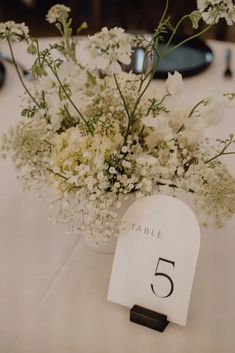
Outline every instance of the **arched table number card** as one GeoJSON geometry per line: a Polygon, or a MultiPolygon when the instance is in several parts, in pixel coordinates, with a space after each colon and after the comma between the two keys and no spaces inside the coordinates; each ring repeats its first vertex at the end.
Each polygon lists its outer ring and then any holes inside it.
{"type": "Polygon", "coordinates": [[[170,321],[185,326],[186,322],[194,275],[200,246],[200,230],[198,222],[192,210],[183,202],[173,197],[162,195],[153,195],[135,201],[128,209],[123,218],[123,230],[118,239],[109,286],[108,300],[132,308],[130,312],[130,320],[143,325],[162,332],[170,321]]]}

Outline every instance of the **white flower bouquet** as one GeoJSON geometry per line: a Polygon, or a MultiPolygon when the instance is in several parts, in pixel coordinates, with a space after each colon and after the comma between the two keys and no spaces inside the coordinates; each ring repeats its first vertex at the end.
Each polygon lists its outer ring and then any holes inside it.
{"type": "MultiPolygon", "coordinates": [[[[203,221],[220,227],[235,213],[235,180],[220,159],[222,155],[235,153],[230,148],[235,141],[232,134],[225,140],[210,141],[203,136],[205,128],[221,122],[224,108],[230,105],[235,96],[233,93],[208,97],[190,106],[184,96],[182,76],[178,73],[170,74],[162,90],[155,90],[151,83],[156,72],[159,61],[178,46],[184,44],[189,38],[174,46],[170,45],[182,20],[190,19],[194,28],[198,28],[198,23],[201,18],[209,25],[192,37],[198,36],[224,17],[228,24],[235,23],[235,8],[231,0],[197,0],[198,9],[182,18],[176,26],[172,25],[167,14],[168,1],[157,28],[150,39],[140,36],[134,37],[129,35],[121,28],[103,29],[98,33],[87,38],[72,35],[70,9],[63,5],[57,5],[48,10],[47,21],[54,23],[62,35],[62,39],[41,51],[37,39],[31,37],[26,26],[12,21],[0,24],[0,38],[7,41],[14,61],[13,42],[17,40],[25,40],[28,46],[28,52],[36,56],[31,71],[35,79],[33,87],[27,88],[16,65],[16,69],[25,88],[24,105],[20,122],[1,138],[1,150],[4,157],[10,153],[24,188],[29,189],[48,185],[55,189],[57,195],[55,200],[50,204],[50,214],[58,222],[68,223],[71,229],[83,230],[95,243],[104,243],[115,234],[116,225],[119,223],[118,210],[127,199],[141,197],[155,193],[168,193],[175,194],[177,190],[187,192],[192,197],[196,208],[203,216],[203,221]],[[138,74],[123,71],[122,66],[130,64],[133,47],[145,47],[145,59],[155,51],[158,58],[149,71],[138,74]],[[169,40],[160,52],[159,45],[162,40],[162,34],[170,32],[169,40]]],[[[78,30],[78,34],[87,25],[83,23],[78,30]]]]}

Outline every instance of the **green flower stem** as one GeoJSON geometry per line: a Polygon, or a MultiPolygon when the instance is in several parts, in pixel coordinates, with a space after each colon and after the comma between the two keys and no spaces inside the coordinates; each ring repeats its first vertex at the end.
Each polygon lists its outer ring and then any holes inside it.
{"type": "Polygon", "coordinates": [[[147,90],[152,80],[154,73],[152,73],[150,78],[142,92],[140,94],[135,103],[133,111],[129,114],[128,119],[128,124],[127,129],[125,134],[124,143],[125,141],[124,146],[126,142],[130,131],[133,119],[137,109],[140,101],[143,96],[147,90]]]}
{"type": "Polygon", "coordinates": [[[141,91],[142,86],[145,80],[144,70],[146,61],[146,57],[147,59],[149,55],[148,50],[145,50],[144,56],[142,69],[141,72],[140,84],[138,90],[138,92],[141,91]]]}
{"type": "Polygon", "coordinates": [[[219,153],[205,162],[205,164],[207,164],[220,157],[224,155],[228,155],[235,154],[235,152],[226,152],[226,151],[231,144],[235,143],[235,140],[233,140],[233,136],[234,135],[230,136],[230,140],[226,143],[225,141],[225,145],[219,153]]]}
{"type": "MultiPolygon", "coordinates": [[[[163,49],[163,53],[161,57],[162,58],[169,54],[169,53],[183,45],[192,40],[200,36],[209,30],[213,25],[214,24],[211,24],[209,25],[205,28],[199,32],[187,38],[171,48],[165,51],[163,49]]],[[[170,42],[168,45],[169,46],[170,42]]]]}
{"type": "Polygon", "coordinates": [[[116,74],[114,74],[114,77],[117,88],[121,98],[123,102],[126,113],[127,113],[128,119],[132,119],[131,118],[126,102],[124,97],[122,93],[117,79],[116,74]]]}
{"type": "MultiPolygon", "coordinates": [[[[148,88],[156,72],[159,63],[167,54],[195,38],[200,36],[213,26],[213,24],[211,24],[201,31],[193,35],[182,41],[173,47],[167,50],[163,50],[162,52],[158,54],[158,58],[154,66],[150,72],[147,75],[141,84],[141,88],[142,86],[144,81],[148,78],[149,78],[147,83],[137,99],[132,113],[131,114],[131,118],[135,113],[137,108],[142,97],[148,88]]],[[[167,48],[170,44],[170,40],[172,40],[179,26],[185,18],[186,18],[190,15],[185,15],[178,23],[175,28],[170,39],[167,43],[167,48]]]]}
{"type": "MultiPolygon", "coordinates": [[[[187,38],[173,47],[166,51],[163,51],[163,55],[162,58],[166,55],[170,53],[172,51],[185,44],[193,39],[198,37],[200,36],[209,30],[216,22],[219,15],[219,12],[216,17],[215,15],[214,21],[202,30],[187,38]]],[[[168,48],[178,29],[181,24],[186,18],[190,18],[190,15],[184,15],[179,21],[173,30],[172,34],[165,47],[166,48],[168,48]]]]}
{"type": "Polygon", "coordinates": [[[20,72],[17,65],[14,54],[11,43],[9,38],[7,38],[7,40],[9,47],[12,59],[14,65],[18,76],[22,85],[29,96],[38,108],[40,108],[40,104],[38,103],[25,84],[20,72]]]}
{"type": "Polygon", "coordinates": [[[67,182],[68,178],[59,173],[53,171],[52,169],[48,168],[47,169],[48,171],[53,174],[60,177],[65,180],[66,180],[67,182]]]}
{"type": "Polygon", "coordinates": [[[200,107],[201,104],[205,104],[204,105],[208,102],[206,100],[202,100],[198,102],[193,108],[189,114],[188,117],[189,119],[191,117],[199,105],[200,107]]]}
{"type": "MultiPolygon", "coordinates": [[[[143,66],[141,74],[141,81],[138,92],[139,91],[140,91],[145,80],[145,77],[143,80],[143,73],[144,65],[146,58],[148,55],[148,49],[151,49],[151,46],[155,39],[155,37],[154,35],[148,46],[146,51],[145,52],[143,63],[143,66]]],[[[169,0],[166,0],[165,7],[162,15],[156,30],[155,29],[155,33],[158,33],[158,29],[162,27],[161,26],[164,20],[167,13],[167,12],[169,5],[169,0]]]]}
{"type": "Polygon", "coordinates": [[[128,119],[128,124],[124,137],[123,147],[126,144],[129,133],[131,128],[132,122],[132,117],[129,112],[129,110],[126,103],[125,99],[121,91],[116,75],[114,73],[114,78],[118,91],[123,102],[124,106],[128,119]]]}
{"type": "MultiPolygon", "coordinates": [[[[156,105],[156,107],[159,107],[164,101],[166,97],[170,96],[170,94],[168,93],[166,94],[165,94],[162,98],[156,105]]],[[[147,111],[146,115],[147,117],[150,112],[152,108],[156,102],[152,102],[150,106],[147,111]]],[[[145,128],[145,125],[143,125],[139,135],[140,138],[142,136],[145,128]]]]}
{"type": "Polygon", "coordinates": [[[49,67],[56,78],[58,82],[64,93],[69,101],[81,118],[86,125],[90,133],[93,135],[93,133],[88,123],[81,112],[80,111],[71,99],[67,91],[61,81],[56,71],[48,61],[46,59],[46,62],[48,66],[49,67]]]}
{"type": "Polygon", "coordinates": [[[139,134],[139,138],[141,138],[143,135],[145,127],[145,125],[142,125],[142,126],[141,130],[139,134]]]}
{"type": "MultiPolygon", "coordinates": [[[[202,100],[196,104],[192,109],[188,116],[188,118],[192,118],[191,117],[199,105],[200,106],[202,104],[206,104],[207,101],[206,100],[202,100]]],[[[183,123],[179,129],[178,129],[177,133],[179,133],[184,129],[184,125],[183,123]]]]}
{"type": "MultiPolygon", "coordinates": [[[[152,69],[149,74],[146,76],[144,82],[148,77],[149,75],[150,77],[146,85],[142,91],[137,99],[135,104],[134,107],[133,111],[131,112],[131,116],[132,118],[135,114],[136,110],[138,107],[140,101],[143,96],[147,90],[152,81],[153,77],[155,73],[154,69],[153,71],[152,69]]],[[[158,61],[159,63],[159,59],[158,57],[158,61]]]]}
{"type": "Polygon", "coordinates": [[[235,154],[235,152],[222,152],[222,151],[215,156],[210,159],[209,159],[204,163],[207,164],[222,156],[224,156],[228,154],[235,154]]]}
{"type": "Polygon", "coordinates": [[[213,157],[205,162],[205,164],[207,164],[220,157],[224,155],[230,155],[235,154],[235,152],[222,152],[218,154],[213,157]]]}
{"type": "Polygon", "coordinates": [[[64,104],[63,106],[70,119],[73,120],[73,118],[68,109],[66,105],[64,104]]]}
{"type": "Polygon", "coordinates": [[[164,20],[167,13],[168,8],[169,4],[169,0],[166,0],[164,11],[161,18],[159,23],[158,28],[162,25],[162,23],[164,20]]]}
{"type": "Polygon", "coordinates": [[[183,22],[185,19],[189,18],[190,15],[186,14],[188,15],[184,15],[178,22],[174,28],[170,37],[165,46],[165,48],[168,48],[173,39],[177,32],[180,26],[183,22]]]}
{"type": "Polygon", "coordinates": [[[67,23],[68,22],[64,21],[62,23],[63,28],[63,32],[62,35],[64,38],[68,53],[71,59],[75,62],[76,62],[76,57],[74,49],[75,46],[71,45],[70,40],[73,41],[73,40],[72,36],[69,36],[68,33],[68,28],[67,23]]]}
{"type": "MultiPolygon", "coordinates": [[[[147,75],[144,80],[145,81],[149,76],[149,80],[146,87],[144,88],[144,92],[145,92],[149,85],[151,80],[153,79],[154,75],[156,72],[158,65],[160,61],[161,60],[172,51],[183,45],[191,40],[200,36],[210,29],[213,25],[212,23],[201,31],[193,35],[182,41],[173,47],[167,50],[178,29],[180,25],[185,19],[189,17],[189,15],[185,15],[179,21],[174,29],[172,34],[165,47],[166,49],[164,50],[160,53],[158,53],[158,58],[153,68],[147,75]]],[[[139,103],[139,99],[136,100],[138,101],[137,106],[139,103]]],[[[143,83],[142,81],[141,85],[141,87],[143,83]]],[[[163,21],[164,17],[162,17],[163,21]]],[[[152,43],[152,42],[153,41],[149,42],[152,43]]],[[[142,97],[143,93],[141,96],[142,97]]]]}
{"type": "Polygon", "coordinates": [[[41,64],[40,51],[38,39],[36,39],[37,54],[39,64],[41,67],[41,64]]]}
{"type": "MultiPolygon", "coordinates": [[[[166,93],[162,98],[157,104],[156,107],[158,107],[163,103],[166,98],[166,97],[170,96],[170,93],[166,93]]],[[[147,114],[149,114],[150,111],[152,107],[152,104],[148,110],[147,114]]]]}
{"type": "Polygon", "coordinates": [[[68,30],[70,29],[68,26],[67,21],[66,19],[62,19],[62,21],[58,21],[56,27],[59,31],[61,35],[64,40],[65,45],[67,50],[67,55],[65,56],[69,56],[74,62],[78,61],[76,59],[75,49],[74,51],[75,45],[74,41],[73,43],[73,37],[68,34],[68,30]],[[70,40],[70,38],[73,44],[71,46],[70,40]]]}
{"type": "MultiPolygon", "coordinates": [[[[139,134],[139,137],[143,137],[142,136],[144,132],[145,126],[143,123],[141,130],[139,134]]],[[[150,112],[154,104],[154,103],[153,101],[148,109],[147,113],[146,114],[147,117],[150,112]]]]}

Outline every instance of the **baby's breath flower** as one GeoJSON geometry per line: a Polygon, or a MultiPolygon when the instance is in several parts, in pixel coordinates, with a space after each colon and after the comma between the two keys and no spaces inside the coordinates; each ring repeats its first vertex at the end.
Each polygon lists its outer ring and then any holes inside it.
{"type": "Polygon", "coordinates": [[[109,169],[109,173],[112,174],[116,174],[117,172],[115,168],[114,167],[110,167],[109,169]]]}
{"type": "Polygon", "coordinates": [[[128,147],[127,146],[123,146],[122,149],[122,151],[124,154],[128,152],[128,147]]]}

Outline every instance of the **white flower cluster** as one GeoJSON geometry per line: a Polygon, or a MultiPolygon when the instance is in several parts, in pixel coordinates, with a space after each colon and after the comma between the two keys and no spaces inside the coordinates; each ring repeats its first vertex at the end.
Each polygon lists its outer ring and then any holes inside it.
{"type": "MultiPolygon", "coordinates": [[[[4,156],[11,154],[25,188],[31,189],[46,183],[55,190],[58,197],[50,206],[50,215],[55,221],[68,223],[71,229],[79,229],[85,232],[97,243],[103,243],[114,234],[121,206],[134,199],[159,192],[175,194],[178,189],[191,194],[197,208],[208,218],[207,222],[220,226],[232,216],[235,211],[235,181],[218,157],[225,153],[234,140],[232,135],[226,141],[219,141],[216,149],[204,136],[205,128],[219,123],[223,117],[224,108],[232,103],[235,94],[212,95],[190,106],[185,99],[183,80],[179,73],[169,74],[164,87],[158,90],[150,86],[149,75],[129,73],[123,72],[120,63],[130,64],[132,39],[120,28],[110,29],[104,28],[100,32],[80,43],[78,57],[67,56],[68,51],[64,52],[66,60],[52,60],[51,50],[62,48],[51,47],[35,60],[34,69],[38,73],[38,79],[25,102],[25,108],[22,113],[23,119],[9,133],[2,136],[0,148],[4,156]]],[[[68,9],[59,4],[48,13],[49,22],[56,22],[60,16],[67,16],[68,9]]],[[[220,4],[208,0],[202,10],[207,10],[210,4],[220,4]]]]}
{"type": "Polygon", "coordinates": [[[62,18],[67,18],[69,11],[70,13],[70,8],[66,6],[61,4],[56,4],[58,5],[55,5],[49,10],[46,18],[49,23],[54,23],[58,21],[62,21],[64,19],[62,18]]]}
{"type": "Polygon", "coordinates": [[[20,41],[26,39],[27,39],[29,31],[28,27],[24,24],[26,23],[17,23],[13,21],[9,21],[5,22],[1,22],[0,25],[0,39],[11,39],[12,42],[16,41],[20,41]]]}
{"type": "Polygon", "coordinates": [[[197,0],[197,5],[200,12],[203,20],[208,24],[213,24],[218,22],[220,18],[224,18],[226,21],[228,25],[232,25],[235,21],[235,7],[232,0],[197,0]]]}
{"type": "Polygon", "coordinates": [[[101,31],[90,37],[88,42],[81,43],[80,50],[80,54],[79,59],[83,65],[92,70],[96,69],[101,70],[106,73],[116,73],[121,72],[121,68],[120,63],[126,64],[126,65],[130,64],[130,58],[132,50],[131,45],[132,40],[130,35],[126,34],[122,28],[118,28],[116,27],[110,30],[105,26],[101,31]]]}
{"type": "Polygon", "coordinates": [[[6,158],[7,154],[11,153],[13,161],[19,173],[19,178],[22,182],[23,189],[35,189],[36,185],[40,188],[47,178],[46,174],[47,174],[48,159],[50,154],[50,146],[47,140],[49,140],[51,133],[45,120],[40,117],[36,117],[33,119],[28,119],[24,118],[21,122],[11,129],[8,134],[4,134],[1,139],[0,148],[2,152],[2,157],[6,158]]]}
{"type": "Polygon", "coordinates": [[[190,167],[188,175],[187,174],[188,181],[194,190],[194,200],[198,210],[200,211],[200,217],[206,226],[211,223],[214,227],[222,227],[226,221],[227,221],[231,218],[235,211],[235,181],[225,166],[219,163],[212,163],[209,169],[203,162],[190,167]]]}

